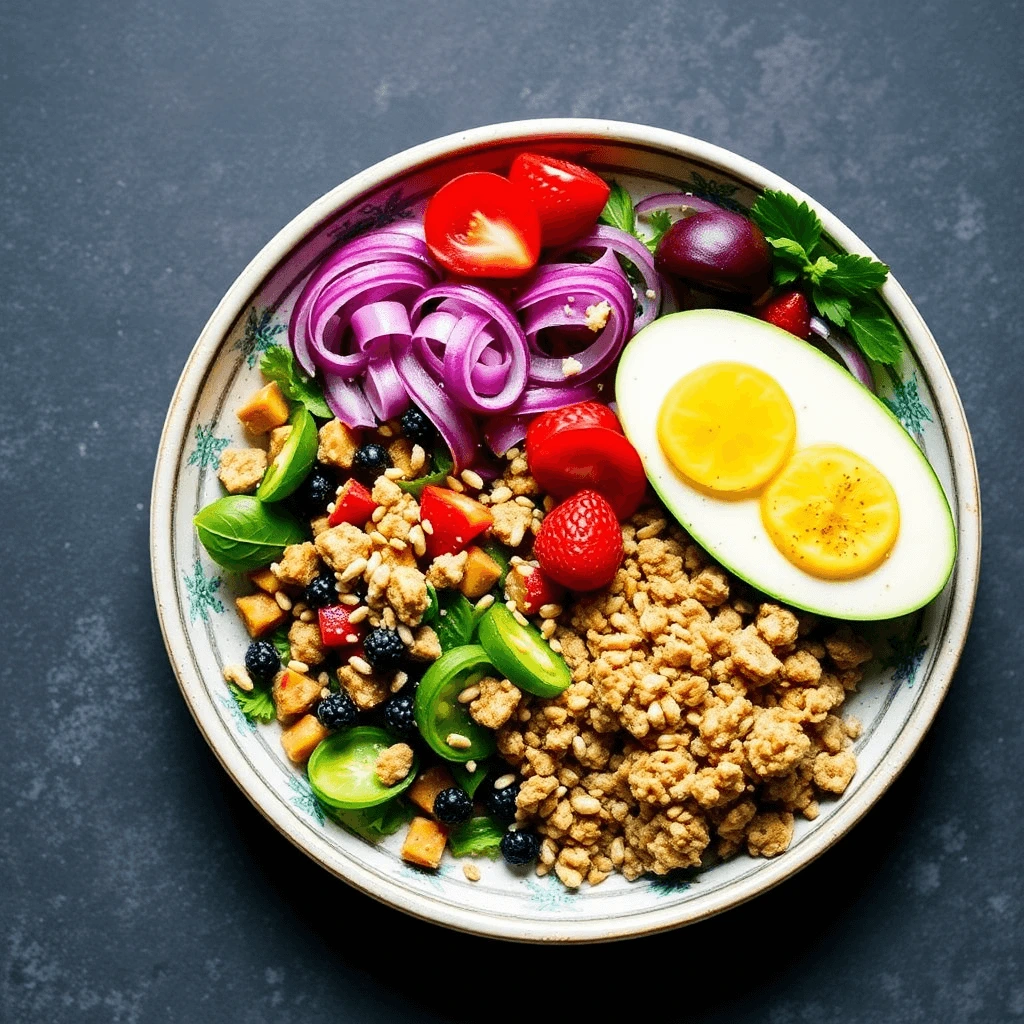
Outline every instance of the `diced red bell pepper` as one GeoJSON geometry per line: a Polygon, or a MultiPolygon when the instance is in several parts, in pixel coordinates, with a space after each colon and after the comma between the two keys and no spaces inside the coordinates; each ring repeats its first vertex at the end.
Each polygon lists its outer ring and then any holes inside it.
{"type": "Polygon", "coordinates": [[[361,526],[367,523],[378,506],[365,486],[355,479],[349,479],[342,487],[336,499],[334,511],[330,514],[328,522],[331,527],[344,523],[361,526]]]}
{"type": "Polygon", "coordinates": [[[318,609],[319,625],[323,645],[327,647],[352,647],[361,644],[365,633],[365,620],[355,624],[350,623],[350,616],[357,608],[346,605],[333,605],[318,609]]]}
{"type": "Polygon", "coordinates": [[[552,580],[538,567],[521,564],[512,567],[506,577],[505,592],[507,598],[514,601],[519,612],[525,615],[535,615],[542,606],[549,604],[561,604],[565,594],[564,588],[552,580]]]}
{"type": "Polygon", "coordinates": [[[493,515],[487,507],[467,495],[432,485],[424,486],[420,499],[420,518],[429,522],[433,531],[426,535],[426,548],[428,556],[433,559],[439,555],[458,553],[493,524],[493,515]]]}

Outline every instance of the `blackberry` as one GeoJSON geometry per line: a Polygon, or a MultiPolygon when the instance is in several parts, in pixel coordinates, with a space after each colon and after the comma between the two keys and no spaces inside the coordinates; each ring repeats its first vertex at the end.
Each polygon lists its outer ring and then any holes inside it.
{"type": "Polygon", "coordinates": [[[377,673],[388,674],[398,669],[405,655],[405,647],[397,632],[383,627],[371,629],[364,641],[364,658],[377,673]]]}
{"type": "Polygon", "coordinates": [[[535,860],[539,854],[540,842],[538,836],[530,831],[517,830],[513,832],[506,832],[500,842],[500,851],[507,864],[515,866],[527,864],[535,860]]]}
{"type": "Polygon", "coordinates": [[[306,588],[303,597],[306,604],[313,608],[320,608],[337,603],[337,591],[333,575],[321,574],[314,578],[306,588]]]}
{"type": "Polygon", "coordinates": [[[514,821],[517,808],[517,798],[521,785],[517,782],[500,789],[491,788],[487,793],[485,799],[485,805],[489,813],[504,824],[510,824],[514,821]]]}
{"type": "Polygon", "coordinates": [[[437,436],[436,428],[425,414],[415,406],[411,406],[401,417],[401,427],[404,434],[409,440],[427,449],[437,436]]]}
{"type": "Polygon", "coordinates": [[[254,640],[248,646],[244,659],[245,667],[251,677],[260,682],[267,682],[279,669],[281,664],[279,655],[273,644],[266,640],[254,640]]]}
{"type": "Polygon", "coordinates": [[[392,732],[400,736],[408,736],[416,730],[416,725],[414,717],[414,697],[410,694],[401,693],[390,698],[384,703],[383,712],[385,725],[392,732]]]}
{"type": "Polygon", "coordinates": [[[317,709],[317,716],[321,724],[326,728],[333,730],[337,730],[350,725],[355,721],[359,710],[347,692],[341,691],[322,698],[317,709]]]}
{"type": "Polygon", "coordinates": [[[450,787],[439,792],[433,801],[433,816],[443,824],[451,826],[457,825],[469,820],[473,811],[473,801],[465,791],[458,787],[450,787]]]}
{"type": "Polygon", "coordinates": [[[352,469],[354,474],[364,482],[370,484],[387,469],[393,466],[392,460],[386,448],[377,443],[369,442],[360,446],[356,451],[353,457],[352,469]]]}
{"type": "Polygon", "coordinates": [[[313,467],[299,488],[296,495],[303,508],[312,515],[325,513],[327,504],[334,498],[336,491],[336,483],[328,469],[323,463],[314,463],[313,467]]]}

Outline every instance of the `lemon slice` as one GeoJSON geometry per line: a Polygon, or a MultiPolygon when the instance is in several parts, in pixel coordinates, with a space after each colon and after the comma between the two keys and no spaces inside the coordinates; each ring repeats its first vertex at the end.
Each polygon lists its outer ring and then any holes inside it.
{"type": "Polygon", "coordinates": [[[658,417],[657,432],[660,445],[669,462],[693,484],[719,497],[741,497],[759,489],[779,471],[793,449],[796,427],[793,407],[780,385],[764,371],[743,363],[717,362],[698,368],[681,379],[668,391],[658,417]]]}
{"type": "Polygon", "coordinates": [[[873,570],[886,558],[895,543],[900,527],[900,513],[896,495],[887,478],[865,458],[836,445],[815,445],[796,452],[760,498],[761,518],[773,543],[788,560],[811,575],[830,580],[852,579],[873,570]]]}

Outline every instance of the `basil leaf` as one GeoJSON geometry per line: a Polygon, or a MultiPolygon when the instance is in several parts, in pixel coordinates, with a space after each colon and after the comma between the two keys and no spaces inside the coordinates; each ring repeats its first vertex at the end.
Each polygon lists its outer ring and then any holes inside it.
{"type": "Polygon", "coordinates": [[[193,519],[200,540],[213,560],[227,570],[238,572],[250,571],[267,565],[279,557],[287,546],[303,542],[308,531],[296,518],[274,507],[266,505],[250,495],[228,495],[215,501],[201,510],[193,519]]]}
{"type": "Polygon", "coordinates": [[[610,188],[610,194],[605,206],[599,218],[598,222],[618,228],[629,234],[634,234],[635,224],[635,213],[632,199],[628,192],[618,183],[612,182],[610,188]]]}
{"type": "Polygon", "coordinates": [[[438,607],[438,616],[433,628],[437,634],[443,652],[468,644],[472,638],[476,624],[473,607],[465,596],[457,590],[443,590],[437,595],[438,607]]]}
{"type": "Polygon", "coordinates": [[[453,856],[481,855],[496,858],[500,850],[500,843],[505,830],[494,818],[487,816],[479,816],[453,828],[448,837],[449,848],[453,856]]]}
{"type": "Polygon", "coordinates": [[[486,762],[478,763],[475,772],[469,772],[464,764],[456,763],[450,763],[449,767],[455,780],[464,791],[471,797],[475,796],[476,791],[486,778],[491,769],[491,765],[486,762]]]}
{"type": "Polygon", "coordinates": [[[286,346],[274,346],[263,353],[260,362],[260,371],[266,379],[277,383],[285,397],[293,401],[301,403],[314,416],[329,420],[333,415],[325,400],[322,390],[316,381],[305,376],[298,365],[292,352],[286,346]]]}
{"type": "Polygon", "coordinates": [[[402,490],[418,499],[420,498],[423,488],[428,485],[439,486],[443,485],[453,469],[453,462],[449,453],[446,449],[435,452],[432,459],[434,468],[430,474],[408,481],[397,481],[398,485],[402,490]]]}

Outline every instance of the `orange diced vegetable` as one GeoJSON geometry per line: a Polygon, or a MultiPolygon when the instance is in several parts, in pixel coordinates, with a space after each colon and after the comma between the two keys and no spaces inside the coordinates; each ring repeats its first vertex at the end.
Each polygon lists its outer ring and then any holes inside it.
{"type": "Polygon", "coordinates": [[[445,826],[431,819],[417,816],[411,822],[401,850],[401,857],[410,863],[429,868],[438,868],[447,842],[448,830],[445,826]]]}
{"type": "Polygon", "coordinates": [[[304,763],[308,760],[316,746],[329,735],[329,731],[324,727],[314,715],[307,714],[281,733],[281,742],[287,757],[294,763],[304,763]]]}
{"type": "Polygon", "coordinates": [[[239,419],[251,434],[261,434],[287,423],[289,416],[288,404],[276,382],[271,382],[260,389],[241,407],[235,412],[239,419]]]}
{"type": "Polygon", "coordinates": [[[438,793],[445,789],[456,786],[454,778],[446,767],[441,765],[436,765],[420,773],[407,792],[408,797],[415,805],[428,814],[432,814],[434,801],[438,793]]]}
{"type": "Polygon", "coordinates": [[[288,619],[288,614],[282,610],[273,597],[263,591],[236,598],[236,607],[243,620],[247,630],[252,637],[259,637],[276,628],[288,619]]]}

